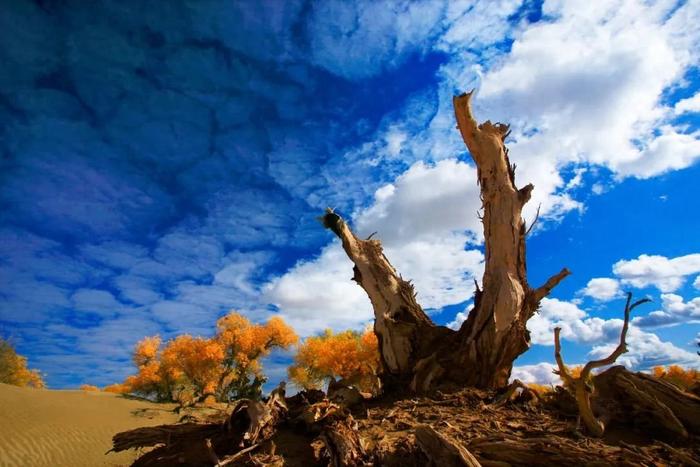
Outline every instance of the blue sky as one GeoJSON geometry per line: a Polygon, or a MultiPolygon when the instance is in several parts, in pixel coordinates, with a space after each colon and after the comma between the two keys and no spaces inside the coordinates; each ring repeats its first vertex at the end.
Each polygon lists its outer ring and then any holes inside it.
{"type": "MultiPolygon", "coordinates": [[[[511,122],[510,152],[519,185],[533,182],[536,190],[524,214],[531,221],[539,204],[542,212],[528,244],[529,276],[534,285],[566,265],[574,274],[556,289],[530,324],[533,348],[518,360],[515,374],[526,380],[551,381],[552,327],[561,325],[566,360],[574,364],[608,352],[619,334],[624,290],[655,300],[639,310],[629,336],[629,352],[620,361],[634,368],[673,363],[699,367],[694,345],[700,334],[700,198],[696,182],[700,176],[700,5],[696,2],[575,1],[431,2],[161,2],[144,7],[136,2],[35,2],[11,0],[0,11],[0,315],[0,329],[55,388],[116,382],[131,372],[130,350],[143,335],[212,334],[216,318],[235,308],[257,322],[279,313],[305,336],[328,328],[363,328],[373,317],[366,295],[350,280],[351,264],[315,218],[329,205],[337,210],[363,235],[376,231],[395,267],[417,285],[419,300],[438,323],[457,326],[469,309],[474,277],[482,277],[483,257],[475,170],[455,128],[450,96],[475,87],[477,118],[511,122]]],[[[272,382],[283,376],[288,357],[279,353],[265,365],[272,382]]]]}

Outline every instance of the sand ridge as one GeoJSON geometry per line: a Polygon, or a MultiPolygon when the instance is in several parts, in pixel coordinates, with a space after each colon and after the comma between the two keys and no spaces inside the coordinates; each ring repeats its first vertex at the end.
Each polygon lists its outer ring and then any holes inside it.
{"type": "Polygon", "coordinates": [[[111,447],[111,438],[117,432],[144,426],[175,423],[179,417],[172,411],[174,404],[157,404],[141,400],[128,399],[116,394],[75,390],[55,390],[23,388],[0,383],[0,466],[34,467],[45,466],[59,467],[100,466],[128,466],[136,457],[136,452],[126,452],[105,454],[111,447]]]}

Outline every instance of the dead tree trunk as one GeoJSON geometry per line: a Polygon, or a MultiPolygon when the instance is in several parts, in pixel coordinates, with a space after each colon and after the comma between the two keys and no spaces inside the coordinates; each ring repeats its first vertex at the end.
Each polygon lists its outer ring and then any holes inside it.
{"type": "Polygon", "coordinates": [[[569,272],[566,268],[553,276],[542,286],[534,289],[527,283],[525,255],[525,224],[521,216],[522,208],[530,198],[533,184],[517,189],[514,179],[515,166],[510,164],[504,141],[508,133],[508,126],[487,121],[479,126],[473,117],[470,106],[471,92],[455,97],[453,101],[458,127],[476,165],[484,211],[485,269],[481,290],[477,288],[473,309],[458,332],[434,324],[416,301],[413,286],[399,275],[384,255],[379,240],[360,240],[336,213],[329,209],[323,218],[324,224],[339,237],[346,253],[354,264],[354,280],[366,291],[373,306],[375,317],[374,330],[378,337],[384,370],[383,381],[386,387],[410,385],[412,391],[426,391],[447,382],[493,389],[507,385],[514,360],[529,347],[529,335],[526,325],[541,301],[569,272]]]}

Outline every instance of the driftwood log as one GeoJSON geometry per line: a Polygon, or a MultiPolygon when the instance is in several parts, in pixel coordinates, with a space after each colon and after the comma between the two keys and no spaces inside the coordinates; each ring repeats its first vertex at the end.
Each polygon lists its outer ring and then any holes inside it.
{"type": "Polygon", "coordinates": [[[385,391],[401,390],[407,387],[416,392],[424,392],[447,383],[485,388],[499,388],[507,385],[514,360],[528,348],[530,339],[526,324],[536,311],[540,302],[570,272],[565,268],[538,287],[532,288],[527,281],[525,249],[526,226],[520,213],[530,198],[534,186],[529,184],[519,189],[515,183],[515,166],[510,163],[504,141],[509,134],[508,125],[488,122],[478,125],[472,114],[470,103],[472,93],[454,97],[453,103],[459,130],[476,166],[483,204],[483,223],[485,243],[485,270],[481,289],[477,286],[473,309],[458,331],[435,325],[417,302],[413,285],[401,277],[383,253],[380,240],[358,238],[338,214],[329,209],[322,218],[324,225],[338,236],[346,253],[354,264],[354,280],[365,290],[373,306],[375,318],[374,326],[379,342],[385,391]]]}
{"type": "MultiPolygon", "coordinates": [[[[311,443],[318,465],[345,466],[363,466],[367,457],[357,432],[357,425],[352,416],[345,408],[326,399],[320,399],[318,392],[304,393],[285,399],[283,390],[274,392],[265,403],[245,399],[237,402],[227,420],[222,423],[187,423],[140,428],[116,434],[113,438],[113,451],[117,452],[134,448],[154,448],[134,461],[133,466],[220,466],[240,464],[243,456],[249,455],[273,438],[283,424],[290,424],[316,438],[311,443]]],[[[272,453],[262,457],[273,458],[272,462],[264,462],[265,465],[283,465],[283,460],[274,454],[274,447],[272,453]]]]}
{"type": "Polygon", "coordinates": [[[689,440],[700,436],[700,398],[689,392],[685,392],[670,383],[654,378],[647,374],[630,372],[621,366],[615,366],[595,376],[593,382],[595,390],[593,404],[594,410],[599,412],[601,417],[606,419],[610,425],[616,424],[625,427],[630,427],[653,439],[676,441],[689,440]]]}
{"type": "Polygon", "coordinates": [[[288,410],[283,391],[274,392],[266,403],[245,399],[237,402],[225,423],[189,423],[140,428],[116,434],[113,438],[113,451],[117,452],[132,448],[155,447],[139,458],[133,465],[140,466],[201,465],[229,465],[242,455],[255,449],[263,442],[271,438],[279,424],[286,419],[288,410]]]}
{"type": "MultiPolygon", "coordinates": [[[[547,404],[547,397],[532,402],[525,398],[468,388],[449,394],[439,392],[416,399],[366,401],[356,408],[357,419],[344,407],[326,398],[318,391],[304,392],[290,398],[258,404],[242,401],[235,405],[232,415],[223,423],[169,425],[136,429],[115,435],[114,451],[132,448],[153,447],[133,464],[137,466],[185,465],[190,466],[276,466],[280,465],[337,466],[459,466],[600,465],[700,465],[700,399],[644,374],[630,373],[622,367],[614,367],[593,377],[596,390],[592,402],[593,411],[599,418],[608,417],[608,428],[616,427],[625,433],[637,430],[635,445],[605,435],[604,439],[584,437],[575,429],[573,420],[547,404]],[[302,461],[293,453],[305,450],[297,445],[275,450],[275,443],[283,443],[290,433],[296,433],[295,443],[304,444],[309,456],[302,461]]],[[[512,391],[524,389],[515,384],[512,391]]]]}

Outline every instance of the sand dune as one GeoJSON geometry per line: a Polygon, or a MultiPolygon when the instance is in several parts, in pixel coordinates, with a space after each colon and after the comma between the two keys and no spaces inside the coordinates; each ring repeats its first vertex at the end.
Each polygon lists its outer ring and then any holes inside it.
{"type": "Polygon", "coordinates": [[[136,457],[135,452],[112,453],[105,455],[111,446],[111,438],[117,432],[136,427],[176,422],[178,416],[171,411],[174,406],[127,399],[111,393],[23,388],[0,384],[0,466],[32,467],[37,466],[67,467],[90,466],[118,466],[129,465],[136,457]]]}

